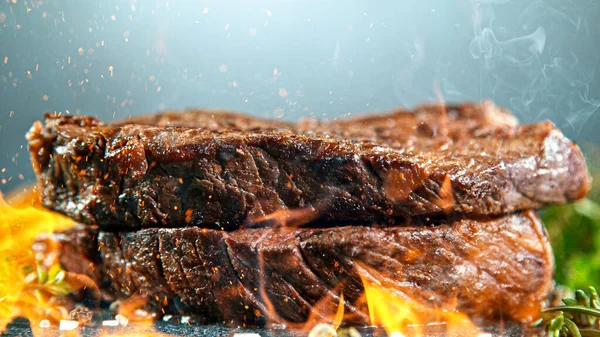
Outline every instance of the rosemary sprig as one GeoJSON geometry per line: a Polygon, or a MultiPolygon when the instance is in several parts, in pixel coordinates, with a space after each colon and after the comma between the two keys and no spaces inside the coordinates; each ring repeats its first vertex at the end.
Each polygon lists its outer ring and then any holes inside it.
{"type": "Polygon", "coordinates": [[[543,326],[548,333],[548,337],[600,337],[600,300],[597,292],[595,288],[590,286],[587,293],[582,290],[576,290],[574,298],[566,298],[562,300],[564,305],[550,308],[542,311],[540,319],[534,323],[534,326],[543,326]]]}

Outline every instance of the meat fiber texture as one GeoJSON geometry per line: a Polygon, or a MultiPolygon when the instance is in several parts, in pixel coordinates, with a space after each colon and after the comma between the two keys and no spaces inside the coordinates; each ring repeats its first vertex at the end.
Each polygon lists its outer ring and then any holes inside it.
{"type": "Polygon", "coordinates": [[[529,211],[489,220],[461,220],[439,224],[434,227],[410,226],[383,227],[349,226],[330,228],[260,228],[226,231],[195,227],[181,228],[152,228],[129,232],[96,232],[84,225],[61,234],[58,238],[66,244],[61,259],[67,269],[94,277],[107,274],[113,289],[121,298],[140,296],[148,299],[149,306],[160,313],[198,316],[206,322],[224,322],[232,325],[253,326],[271,323],[290,324],[304,321],[310,316],[321,320],[332,319],[331,307],[334,313],[343,293],[346,316],[350,323],[368,324],[368,311],[361,297],[363,293],[362,277],[390,289],[399,296],[434,307],[457,309],[476,320],[488,318],[529,322],[538,317],[552,288],[553,256],[544,227],[535,213],[529,211]],[[70,243],[82,239],[86,234],[90,243],[87,251],[70,248],[70,243]],[[79,261],[96,261],[94,270],[79,261]]]}
{"type": "Polygon", "coordinates": [[[455,106],[433,105],[374,116],[331,121],[306,120],[296,123],[263,120],[231,113],[198,110],[181,113],[167,113],[108,124],[92,117],[47,114],[45,120],[34,124],[27,136],[33,164],[41,188],[44,205],[86,224],[113,231],[146,228],[168,228],[193,226],[226,230],[265,225],[261,220],[276,212],[303,209],[313,213],[311,220],[323,223],[376,223],[380,225],[397,225],[412,217],[483,218],[502,215],[582,198],[589,190],[591,182],[581,150],[549,122],[519,125],[510,113],[488,102],[455,106]]]}

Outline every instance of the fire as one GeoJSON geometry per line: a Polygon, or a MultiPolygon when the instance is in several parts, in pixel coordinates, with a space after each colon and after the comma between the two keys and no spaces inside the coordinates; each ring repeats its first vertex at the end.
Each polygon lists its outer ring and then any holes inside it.
{"type": "Polygon", "coordinates": [[[302,208],[300,209],[296,209],[290,210],[286,209],[278,210],[272,213],[266,215],[255,217],[250,220],[250,224],[262,224],[269,223],[271,228],[298,228],[303,226],[316,218],[318,214],[313,208],[302,208]]]}
{"type": "Polygon", "coordinates": [[[38,207],[34,192],[25,193],[12,207],[8,204],[0,192],[0,332],[11,319],[18,316],[24,316],[32,322],[39,322],[44,319],[56,322],[68,314],[59,295],[71,292],[71,286],[67,281],[71,275],[60,269],[56,259],[57,255],[43,260],[37,259],[31,247],[36,237],[42,233],[50,233],[56,230],[64,230],[74,226],[73,221],[65,217],[38,207]]]}
{"type": "MultiPolygon", "coordinates": [[[[69,298],[65,296],[80,287],[90,285],[77,276],[61,269],[58,257],[58,246],[49,245],[44,254],[33,252],[31,246],[40,234],[69,229],[75,224],[72,220],[40,207],[35,191],[21,194],[8,205],[0,193],[0,332],[13,317],[22,316],[30,320],[35,333],[39,333],[41,325],[74,326],[65,331],[74,336],[79,336],[77,320],[69,320],[69,298]]],[[[375,269],[356,263],[365,290],[364,295],[359,301],[366,302],[371,325],[383,327],[389,337],[412,336],[425,336],[433,327],[448,336],[478,336],[480,332],[467,316],[448,307],[438,308],[412,297],[409,292],[390,285],[375,269]]],[[[159,332],[154,326],[155,315],[145,310],[146,300],[140,296],[121,301],[115,320],[105,321],[98,336],[146,336],[161,337],[169,335],[159,332]],[[119,334],[120,330],[114,326],[129,326],[134,328],[132,333],[119,334]]],[[[344,296],[341,289],[334,289],[330,294],[314,305],[306,322],[300,323],[283,322],[277,318],[276,311],[265,292],[261,292],[261,296],[275,319],[273,323],[283,323],[290,330],[307,332],[325,325],[334,331],[340,327],[346,317],[344,296]]],[[[315,215],[311,212],[303,211],[282,214],[278,213],[260,220],[277,222],[282,228],[299,226],[315,215]]]]}
{"type": "Polygon", "coordinates": [[[463,337],[474,336],[480,336],[481,332],[477,327],[466,315],[449,308],[437,308],[412,297],[407,292],[388,285],[376,271],[361,265],[357,265],[365,291],[365,297],[369,312],[370,321],[372,325],[384,328],[389,337],[414,336],[424,336],[435,330],[437,334],[448,336],[459,336],[463,337]]]}
{"type": "Polygon", "coordinates": [[[339,301],[337,304],[337,309],[332,307],[336,304],[332,295],[326,296],[317,303],[316,304],[310,314],[306,322],[298,326],[292,326],[292,329],[301,332],[308,332],[323,324],[330,326],[334,331],[338,329],[343,322],[345,305],[344,307],[344,297],[342,293],[339,297],[339,301]]]}
{"type": "MultiPolygon", "coordinates": [[[[42,208],[39,202],[39,197],[35,189],[26,189],[25,191],[5,198],[0,192],[0,333],[5,329],[7,324],[15,317],[25,317],[30,321],[34,335],[44,335],[44,328],[59,327],[61,335],[80,336],[79,322],[71,317],[69,309],[74,305],[66,295],[84,286],[95,287],[94,282],[85,276],[70,273],[61,269],[59,259],[59,247],[56,242],[46,239],[44,252],[32,251],[33,242],[43,234],[50,234],[55,231],[63,231],[75,226],[74,221],[64,216],[42,208]]],[[[148,336],[157,337],[170,336],[154,330],[153,322],[155,317],[141,308],[145,305],[145,300],[135,297],[122,302],[114,321],[106,321],[100,332],[99,336],[148,336]],[[119,334],[110,325],[125,326],[130,323],[135,326],[135,333],[119,334]]]]}

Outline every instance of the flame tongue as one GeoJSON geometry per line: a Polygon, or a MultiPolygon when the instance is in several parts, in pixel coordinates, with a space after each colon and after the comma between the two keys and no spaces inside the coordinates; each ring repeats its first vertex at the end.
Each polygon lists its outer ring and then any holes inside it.
{"type": "Polygon", "coordinates": [[[61,300],[53,295],[70,292],[69,284],[64,281],[68,274],[61,270],[54,254],[54,259],[46,259],[44,263],[36,260],[36,256],[30,248],[36,237],[42,233],[68,229],[74,225],[73,221],[65,217],[52,212],[31,206],[35,199],[27,197],[22,199],[19,203],[22,208],[12,207],[5,202],[0,192],[0,332],[4,329],[7,323],[16,316],[24,316],[34,323],[46,319],[57,321],[69,313],[62,305],[61,300]]]}
{"type": "Polygon", "coordinates": [[[368,307],[371,324],[375,326],[383,327],[389,337],[412,336],[426,336],[430,326],[436,325],[444,336],[479,336],[481,332],[477,327],[466,315],[448,308],[436,308],[418,299],[414,299],[401,289],[389,285],[383,278],[378,277],[378,272],[362,265],[356,264],[365,290],[365,297],[368,307]]]}

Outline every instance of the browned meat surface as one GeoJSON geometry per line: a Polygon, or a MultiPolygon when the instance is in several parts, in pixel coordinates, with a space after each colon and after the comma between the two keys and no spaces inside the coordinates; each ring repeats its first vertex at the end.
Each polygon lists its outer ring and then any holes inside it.
{"type": "MultiPolygon", "coordinates": [[[[313,307],[320,299],[327,298],[336,305],[342,292],[346,301],[346,312],[352,314],[354,323],[367,323],[367,314],[364,302],[358,301],[363,291],[359,274],[385,283],[395,291],[432,306],[444,306],[456,300],[456,308],[474,318],[499,318],[527,323],[537,318],[552,287],[553,257],[543,226],[534,212],[528,211],[491,220],[462,220],[433,227],[411,226],[377,228],[354,226],[321,229],[257,228],[229,232],[195,227],[183,228],[155,228],[123,233],[102,232],[90,235],[90,242],[97,238],[99,251],[69,249],[63,258],[67,260],[98,261],[96,266],[109,276],[116,291],[122,297],[145,295],[154,308],[169,313],[201,316],[208,322],[226,322],[232,324],[261,325],[267,322],[303,322],[310,313],[326,315],[313,307]],[[275,311],[268,310],[271,303],[275,311]]],[[[77,264],[71,264],[71,271],[80,272],[77,264]]],[[[70,243],[67,233],[58,237],[70,243]]]]}
{"type": "Polygon", "coordinates": [[[259,225],[255,220],[277,211],[302,208],[314,210],[314,218],[331,223],[335,221],[371,222],[392,225],[413,216],[450,214],[459,217],[495,216],[581,198],[588,192],[590,183],[585,161],[579,149],[549,122],[519,126],[508,112],[486,103],[453,107],[423,106],[412,112],[401,111],[384,115],[329,122],[309,120],[294,124],[256,119],[236,114],[201,111],[150,116],[114,124],[105,124],[92,117],[46,115],[46,122],[36,122],[28,134],[29,145],[35,170],[42,188],[44,205],[68,215],[81,222],[107,228],[130,228],[196,226],[234,230],[243,226],[259,225]]]}

